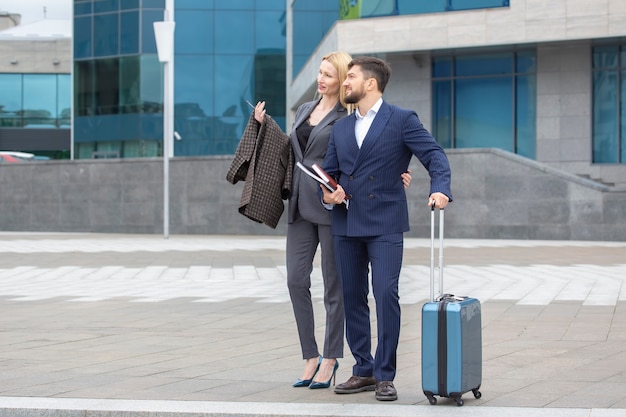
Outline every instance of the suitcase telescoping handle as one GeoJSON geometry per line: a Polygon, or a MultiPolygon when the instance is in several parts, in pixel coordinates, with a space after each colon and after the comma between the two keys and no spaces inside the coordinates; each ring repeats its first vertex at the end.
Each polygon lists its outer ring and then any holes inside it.
{"type": "MultiPolygon", "coordinates": [[[[430,270],[430,301],[435,302],[435,292],[434,288],[435,278],[435,202],[433,202],[431,206],[431,225],[430,270]]],[[[437,298],[441,297],[443,294],[443,247],[444,225],[444,209],[439,209],[439,248],[438,252],[439,256],[439,281],[438,286],[439,294],[437,298]]]]}

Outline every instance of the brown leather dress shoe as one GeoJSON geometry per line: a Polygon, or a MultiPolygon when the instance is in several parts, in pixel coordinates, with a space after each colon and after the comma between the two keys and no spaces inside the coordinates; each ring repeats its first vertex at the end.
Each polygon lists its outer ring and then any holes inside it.
{"type": "Polygon", "coordinates": [[[346,382],[336,385],[334,392],[340,394],[349,394],[361,392],[366,391],[371,391],[375,390],[376,386],[376,380],[373,376],[369,377],[354,376],[353,374],[346,382]]]}
{"type": "Polygon", "coordinates": [[[376,389],[375,398],[380,401],[392,401],[397,400],[397,392],[394,386],[392,381],[381,381],[376,383],[376,389]]]}

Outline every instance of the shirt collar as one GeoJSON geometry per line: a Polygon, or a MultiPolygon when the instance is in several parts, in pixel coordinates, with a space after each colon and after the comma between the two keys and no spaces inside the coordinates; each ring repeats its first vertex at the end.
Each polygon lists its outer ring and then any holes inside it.
{"type": "MultiPolygon", "coordinates": [[[[368,114],[374,112],[373,113],[374,115],[377,113],[382,105],[383,101],[382,97],[380,98],[379,98],[368,112],[368,114]]],[[[367,114],[365,115],[361,115],[358,109],[358,107],[355,111],[355,116],[356,114],[357,119],[363,119],[367,114]]]]}

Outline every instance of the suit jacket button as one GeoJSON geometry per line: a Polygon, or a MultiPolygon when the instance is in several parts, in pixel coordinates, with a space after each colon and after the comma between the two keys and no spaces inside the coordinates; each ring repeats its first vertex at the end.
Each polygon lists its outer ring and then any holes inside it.
{"type": "Polygon", "coordinates": [[[373,200],[374,199],[374,195],[372,194],[370,194],[369,197],[370,200],[373,200]]]}
{"type": "Polygon", "coordinates": [[[349,180],[353,180],[353,176],[349,176],[348,178],[349,180]]]}
{"type": "Polygon", "coordinates": [[[369,179],[371,181],[375,180],[374,179],[374,176],[370,176],[369,179]]]}
{"type": "Polygon", "coordinates": [[[348,194],[347,196],[349,200],[350,199],[353,197],[352,194],[348,194]]]}

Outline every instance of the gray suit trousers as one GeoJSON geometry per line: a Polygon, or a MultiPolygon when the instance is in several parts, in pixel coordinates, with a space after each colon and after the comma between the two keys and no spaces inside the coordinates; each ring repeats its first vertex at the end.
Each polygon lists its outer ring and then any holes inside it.
{"type": "Polygon", "coordinates": [[[300,218],[288,225],[286,251],[287,282],[296,322],[302,351],[303,359],[313,358],[320,355],[315,335],[315,329],[313,305],[310,291],[313,263],[318,244],[321,246],[321,265],[324,288],[324,302],[326,313],[326,323],[323,356],[327,358],[343,358],[344,319],[343,297],[335,260],[333,241],[329,225],[318,225],[300,218]]]}

